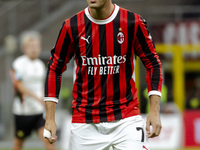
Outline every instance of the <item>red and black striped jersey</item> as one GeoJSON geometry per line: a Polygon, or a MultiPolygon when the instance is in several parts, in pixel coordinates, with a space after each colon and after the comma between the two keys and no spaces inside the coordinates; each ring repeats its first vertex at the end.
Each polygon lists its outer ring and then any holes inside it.
{"type": "Polygon", "coordinates": [[[115,8],[111,16],[104,20],[98,20],[91,17],[88,7],[65,21],[61,29],[55,46],[51,51],[52,55],[49,60],[48,69],[45,86],[45,101],[58,101],[59,94],[61,83],[62,74],[66,69],[66,65],[73,56],[77,65],[76,72],[76,76],[73,88],[73,99],[72,106],[73,110],[72,121],[74,123],[95,123],[112,121],[140,114],[137,92],[134,79],[132,77],[134,73],[135,59],[136,55],[140,57],[146,69],[146,78],[149,95],[161,95],[162,81],[161,63],[157,54],[150,35],[147,29],[145,21],[140,16],[120,7],[115,4],[115,8]]]}

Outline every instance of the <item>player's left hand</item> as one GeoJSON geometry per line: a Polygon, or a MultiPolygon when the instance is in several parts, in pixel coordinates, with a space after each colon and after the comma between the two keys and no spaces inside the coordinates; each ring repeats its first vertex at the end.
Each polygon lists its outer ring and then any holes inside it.
{"type": "Polygon", "coordinates": [[[146,129],[148,137],[149,138],[153,138],[159,136],[162,127],[160,117],[160,97],[158,96],[151,96],[150,99],[150,111],[147,117],[146,124],[146,129]],[[152,130],[150,130],[150,125],[152,128],[152,130]]]}
{"type": "Polygon", "coordinates": [[[148,137],[149,138],[153,138],[157,136],[159,136],[159,135],[161,131],[162,126],[161,125],[160,116],[159,114],[155,114],[149,113],[148,117],[147,118],[146,125],[146,129],[148,137]],[[150,132],[150,126],[152,126],[152,130],[150,132]]]}

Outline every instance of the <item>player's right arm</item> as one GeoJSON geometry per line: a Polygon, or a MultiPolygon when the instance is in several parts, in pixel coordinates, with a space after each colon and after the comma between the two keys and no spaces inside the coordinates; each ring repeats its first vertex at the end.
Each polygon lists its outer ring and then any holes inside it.
{"type": "Polygon", "coordinates": [[[55,102],[47,101],[45,102],[46,108],[46,116],[45,129],[49,131],[51,133],[51,137],[49,138],[46,137],[49,142],[49,143],[53,144],[52,143],[56,142],[57,138],[56,133],[57,127],[55,121],[55,116],[56,104],[55,102]]]}
{"type": "MultiPolygon", "coordinates": [[[[56,141],[56,132],[55,113],[56,104],[58,103],[59,94],[60,90],[62,77],[62,73],[66,70],[66,65],[74,55],[74,50],[72,46],[72,36],[71,32],[70,21],[66,20],[63,25],[60,31],[56,44],[52,50],[51,51],[51,56],[48,63],[48,67],[45,85],[45,95],[44,99],[46,106],[46,119],[45,128],[46,130],[50,131],[52,137],[48,138],[47,138],[50,144],[56,141]]],[[[44,129],[44,134],[45,132],[45,130],[44,129]]]]}

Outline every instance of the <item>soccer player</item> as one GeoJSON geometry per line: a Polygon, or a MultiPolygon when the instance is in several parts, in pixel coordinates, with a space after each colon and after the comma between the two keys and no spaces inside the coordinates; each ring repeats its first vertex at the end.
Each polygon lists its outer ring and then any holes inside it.
{"type": "Polygon", "coordinates": [[[105,150],[112,148],[115,150],[149,150],[147,138],[152,138],[158,136],[161,130],[160,112],[160,100],[162,84],[162,80],[161,63],[155,49],[151,36],[148,31],[145,20],[139,15],[122,8],[115,4],[110,0],[87,0],[88,7],[67,20],[65,20],[61,29],[55,46],[51,52],[52,56],[50,57],[45,87],[46,118],[45,129],[52,133],[47,138],[50,143],[54,143],[57,139],[56,134],[55,111],[58,100],[61,83],[62,74],[66,69],[66,65],[73,56],[77,64],[76,73],[73,89],[73,98],[72,107],[73,109],[69,150],[105,150]],[[146,68],[147,73],[146,78],[150,103],[150,111],[147,118],[145,131],[144,127],[143,120],[140,114],[137,92],[134,79],[132,77],[134,73],[135,61],[135,56],[139,56],[146,68]],[[149,129],[152,125],[152,130],[149,129]]]}
{"type": "Polygon", "coordinates": [[[42,61],[38,59],[41,49],[41,38],[39,33],[34,31],[29,31],[22,34],[21,43],[21,47],[24,53],[24,54],[16,59],[13,63],[11,72],[11,76],[15,90],[16,90],[16,94],[14,98],[13,110],[15,121],[15,136],[13,150],[21,150],[24,142],[26,138],[30,135],[33,130],[36,130],[39,136],[44,143],[47,150],[53,150],[55,149],[54,145],[49,144],[49,142],[45,140],[43,136],[43,132],[45,121],[43,118],[43,114],[45,109],[43,98],[44,86],[43,87],[45,75],[45,67],[42,61]]]}

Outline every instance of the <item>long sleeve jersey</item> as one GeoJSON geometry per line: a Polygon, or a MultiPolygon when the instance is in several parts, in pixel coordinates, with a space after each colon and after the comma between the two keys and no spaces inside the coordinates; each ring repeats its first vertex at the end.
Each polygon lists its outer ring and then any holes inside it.
{"type": "Polygon", "coordinates": [[[162,81],[161,63],[158,56],[150,34],[148,32],[145,20],[139,15],[115,5],[115,7],[112,13],[107,19],[101,20],[94,19],[90,14],[88,8],[87,8],[70,18],[65,20],[61,29],[55,46],[51,51],[52,55],[49,60],[48,68],[45,86],[45,101],[51,101],[58,102],[59,93],[61,84],[62,74],[66,69],[66,64],[74,57],[77,66],[76,71],[76,75],[73,88],[73,99],[72,106],[73,110],[72,121],[74,123],[92,123],[107,122],[121,119],[140,114],[137,92],[134,78],[133,78],[135,66],[135,56],[139,56],[146,68],[146,79],[149,95],[161,95],[162,81]]]}

